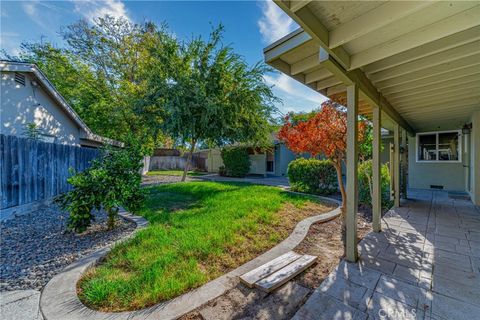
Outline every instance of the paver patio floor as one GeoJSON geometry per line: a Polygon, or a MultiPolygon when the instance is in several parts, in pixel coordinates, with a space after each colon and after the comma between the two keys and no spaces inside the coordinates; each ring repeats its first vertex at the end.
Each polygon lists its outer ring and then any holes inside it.
{"type": "Polygon", "coordinates": [[[452,199],[446,191],[409,190],[409,200],[403,201],[401,207],[390,210],[382,220],[382,233],[369,233],[359,244],[359,263],[349,263],[342,261],[339,265],[310,297],[304,305],[295,315],[293,319],[470,319],[480,319],[480,210],[468,200],[452,199]]]}

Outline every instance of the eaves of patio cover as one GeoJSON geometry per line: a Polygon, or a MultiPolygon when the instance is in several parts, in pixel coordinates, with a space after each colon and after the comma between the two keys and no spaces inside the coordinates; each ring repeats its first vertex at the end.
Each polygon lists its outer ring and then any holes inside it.
{"type": "Polygon", "coordinates": [[[461,127],[475,110],[480,110],[480,1],[417,1],[359,2],[327,1],[274,1],[302,27],[264,49],[265,60],[270,65],[324,95],[331,97],[345,94],[345,86],[354,83],[358,85],[360,92],[359,112],[369,116],[373,107],[381,107],[383,114],[390,122],[383,121],[384,127],[391,129],[392,120],[409,132],[456,128],[461,127]]]}

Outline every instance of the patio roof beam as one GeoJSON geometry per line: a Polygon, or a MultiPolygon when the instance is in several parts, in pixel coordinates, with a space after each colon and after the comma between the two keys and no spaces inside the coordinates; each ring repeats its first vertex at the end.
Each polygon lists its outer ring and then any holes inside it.
{"type": "Polygon", "coordinates": [[[394,86],[413,81],[417,81],[424,78],[435,76],[434,78],[439,79],[439,77],[449,78],[452,76],[449,74],[456,70],[463,70],[456,73],[468,75],[479,71],[480,63],[480,54],[474,54],[474,55],[425,69],[420,70],[390,79],[377,82],[374,82],[377,88],[382,89],[387,87],[394,86]]]}
{"type": "Polygon", "coordinates": [[[480,40],[480,26],[477,26],[432,42],[427,43],[418,47],[392,56],[368,65],[363,68],[364,72],[368,74],[381,71],[387,69],[418,59],[429,56],[475,41],[480,40]]]}
{"type": "Polygon", "coordinates": [[[264,57],[266,62],[269,63],[277,59],[282,55],[294,49],[300,45],[303,44],[312,39],[310,35],[300,28],[272,44],[264,48],[264,57]]]}
{"type": "Polygon", "coordinates": [[[312,0],[295,0],[293,1],[291,0],[289,5],[290,9],[292,12],[296,12],[301,9],[305,6],[309,4],[312,0]]]}
{"type": "Polygon", "coordinates": [[[332,30],[330,34],[329,44],[330,48],[335,48],[381,28],[384,26],[411,14],[431,4],[432,3],[425,1],[411,2],[390,1],[346,23],[341,25],[337,28],[332,30]]]}
{"type": "Polygon", "coordinates": [[[480,74],[480,68],[475,68],[475,66],[469,66],[464,68],[440,74],[441,75],[436,74],[415,80],[402,83],[395,86],[388,86],[380,87],[380,91],[387,96],[393,93],[402,92],[427,86],[432,85],[442,84],[449,83],[452,81],[457,81],[466,80],[470,77],[478,77],[480,74]]]}
{"type": "Polygon", "coordinates": [[[414,108],[416,109],[425,106],[429,106],[450,103],[454,104],[458,101],[471,98],[475,100],[480,104],[480,98],[478,94],[478,90],[473,89],[468,93],[461,95],[450,95],[452,94],[443,95],[438,98],[432,99],[434,98],[428,98],[411,102],[400,101],[395,104],[397,108],[401,109],[402,111],[406,108],[414,108]]]}
{"type": "Polygon", "coordinates": [[[389,101],[395,105],[397,103],[413,102],[426,101],[430,101],[435,102],[436,100],[445,101],[441,98],[443,97],[447,98],[452,97],[467,97],[470,93],[475,92],[480,92],[480,82],[471,82],[471,83],[456,85],[458,86],[450,86],[446,88],[438,88],[433,90],[427,91],[424,90],[420,92],[417,91],[417,94],[406,95],[400,96],[390,96],[389,101]]]}
{"type": "Polygon", "coordinates": [[[305,75],[305,83],[308,84],[313,83],[313,82],[325,79],[331,76],[332,74],[330,71],[324,68],[320,68],[305,75]]]}
{"type": "Polygon", "coordinates": [[[422,45],[432,41],[437,40],[449,35],[477,26],[480,13],[480,5],[474,7],[414,31],[401,36],[395,39],[375,46],[353,55],[350,58],[350,69],[356,69],[396,54],[422,45]]]}
{"type": "Polygon", "coordinates": [[[313,68],[317,67],[319,64],[319,58],[318,54],[314,54],[314,55],[308,57],[291,65],[291,70],[292,74],[298,74],[306,71],[313,68]]]}
{"type": "MultiPolygon", "coordinates": [[[[469,87],[474,84],[479,85],[480,81],[480,73],[456,79],[449,81],[449,80],[429,85],[423,86],[413,86],[407,90],[405,90],[387,94],[386,91],[382,93],[391,101],[396,98],[403,97],[413,96],[421,94],[427,94],[439,91],[444,92],[451,89],[458,89],[466,87],[469,87]]],[[[318,89],[318,83],[317,86],[318,89]]]]}
{"type": "Polygon", "coordinates": [[[361,90],[368,102],[375,107],[381,107],[385,113],[387,115],[395,122],[397,123],[411,134],[413,134],[414,130],[376,89],[367,77],[359,70],[347,71],[341,66],[329,55],[327,51],[320,47],[320,58],[321,64],[346,85],[357,84],[360,91],[361,90]]]}
{"type": "Polygon", "coordinates": [[[328,78],[317,82],[317,90],[321,90],[343,83],[339,80],[334,76],[328,78]]]}
{"type": "Polygon", "coordinates": [[[476,41],[448,50],[429,56],[405,63],[404,64],[371,74],[369,77],[373,82],[376,82],[397,77],[406,74],[431,67],[441,64],[471,56],[480,52],[480,43],[476,41]]]}
{"type": "Polygon", "coordinates": [[[278,6],[301,26],[303,30],[304,30],[314,38],[320,46],[327,49],[328,53],[334,57],[343,68],[348,69],[350,68],[350,57],[343,47],[339,47],[331,49],[329,47],[329,31],[318,19],[311,11],[308,6],[304,6],[295,12],[290,10],[289,1],[281,0],[273,0],[278,6]]]}

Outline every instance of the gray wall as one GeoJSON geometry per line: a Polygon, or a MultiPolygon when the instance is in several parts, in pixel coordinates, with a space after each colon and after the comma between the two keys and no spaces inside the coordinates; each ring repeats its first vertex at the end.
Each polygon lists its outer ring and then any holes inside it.
{"type": "Polygon", "coordinates": [[[1,95],[0,118],[0,133],[6,135],[23,136],[27,123],[36,123],[42,133],[55,136],[55,143],[74,145],[79,145],[79,129],[75,122],[68,117],[60,106],[39,86],[33,87],[31,83],[33,79],[32,75],[28,73],[22,73],[26,78],[25,86],[20,85],[14,81],[14,72],[1,72],[1,95]]]}
{"type": "Polygon", "coordinates": [[[291,151],[283,144],[276,144],[275,147],[275,151],[274,156],[275,154],[274,164],[275,168],[274,168],[276,177],[277,176],[287,176],[287,172],[288,166],[289,163],[296,158],[295,154],[291,151]]]}
{"type": "Polygon", "coordinates": [[[429,189],[431,185],[442,185],[445,190],[460,191],[465,190],[465,177],[463,163],[459,162],[451,163],[417,163],[416,160],[416,136],[408,138],[409,151],[409,171],[408,180],[410,188],[418,188],[429,189]]]}

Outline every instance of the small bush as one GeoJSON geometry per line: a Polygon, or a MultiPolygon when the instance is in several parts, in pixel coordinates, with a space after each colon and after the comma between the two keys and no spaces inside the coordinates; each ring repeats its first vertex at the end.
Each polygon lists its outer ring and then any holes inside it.
{"type": "Polygon", "coordinates": [[[68,229],[80,233],[86,230],[94,218],[92,211],[103,209],[108,213],[108,224],[109,228],[114,228],[114,219],[121,205],[130,211],[137,211],[141,206],[143,202],[143,193],[140,188],[141,178],[140,170],[142,167],[142,153],[139,147],[131,147],[122,149],[115,149],[107,148],[103,150],[101,156],[97,159],[93,160],[90,167],[83,172],[75,173],[68,178],[68,182],[73,186],[72,190],[58,197],[57,201],[62,209],[70,213],[68,224],[68,229]]]}
{"type": "Polygon", "coordinates": [[[220,166],[219,169],[219,175],[222,176],[226,176],[227,173],[225,168],[224,166],[220,166]]]}
{"type": "MultiPolygon", "coordinates": [[[[372,205],[371,189],[372,187],[372,160],[368,160],[361,163],[358,167],[358,172],[359,194],[359,203],[371,207],[372,205]]],[[[390,177],[388,165],[386,164],[381,166],[381,177],[382,207],[387,208],[391,207],[391,202],[389,193],[390,187],[390,177]]]]}
{"type": "Polygon", "coordinates": [[[248,173],[250,169],[250,162],[249,155],[245,147],[227,147],[221,150],[221,155],[224,165],[224,175],[232,177],[245,177],[248,173]]]}
{"type": "Polygon", "coordinates": [[[291,188],[295,191],[318,194],[328,195],[338,190],[338,182],[335,168],[329,160],[323,160],[299,158],[289,163],[288,168],[288,176],[291,188]]]}

